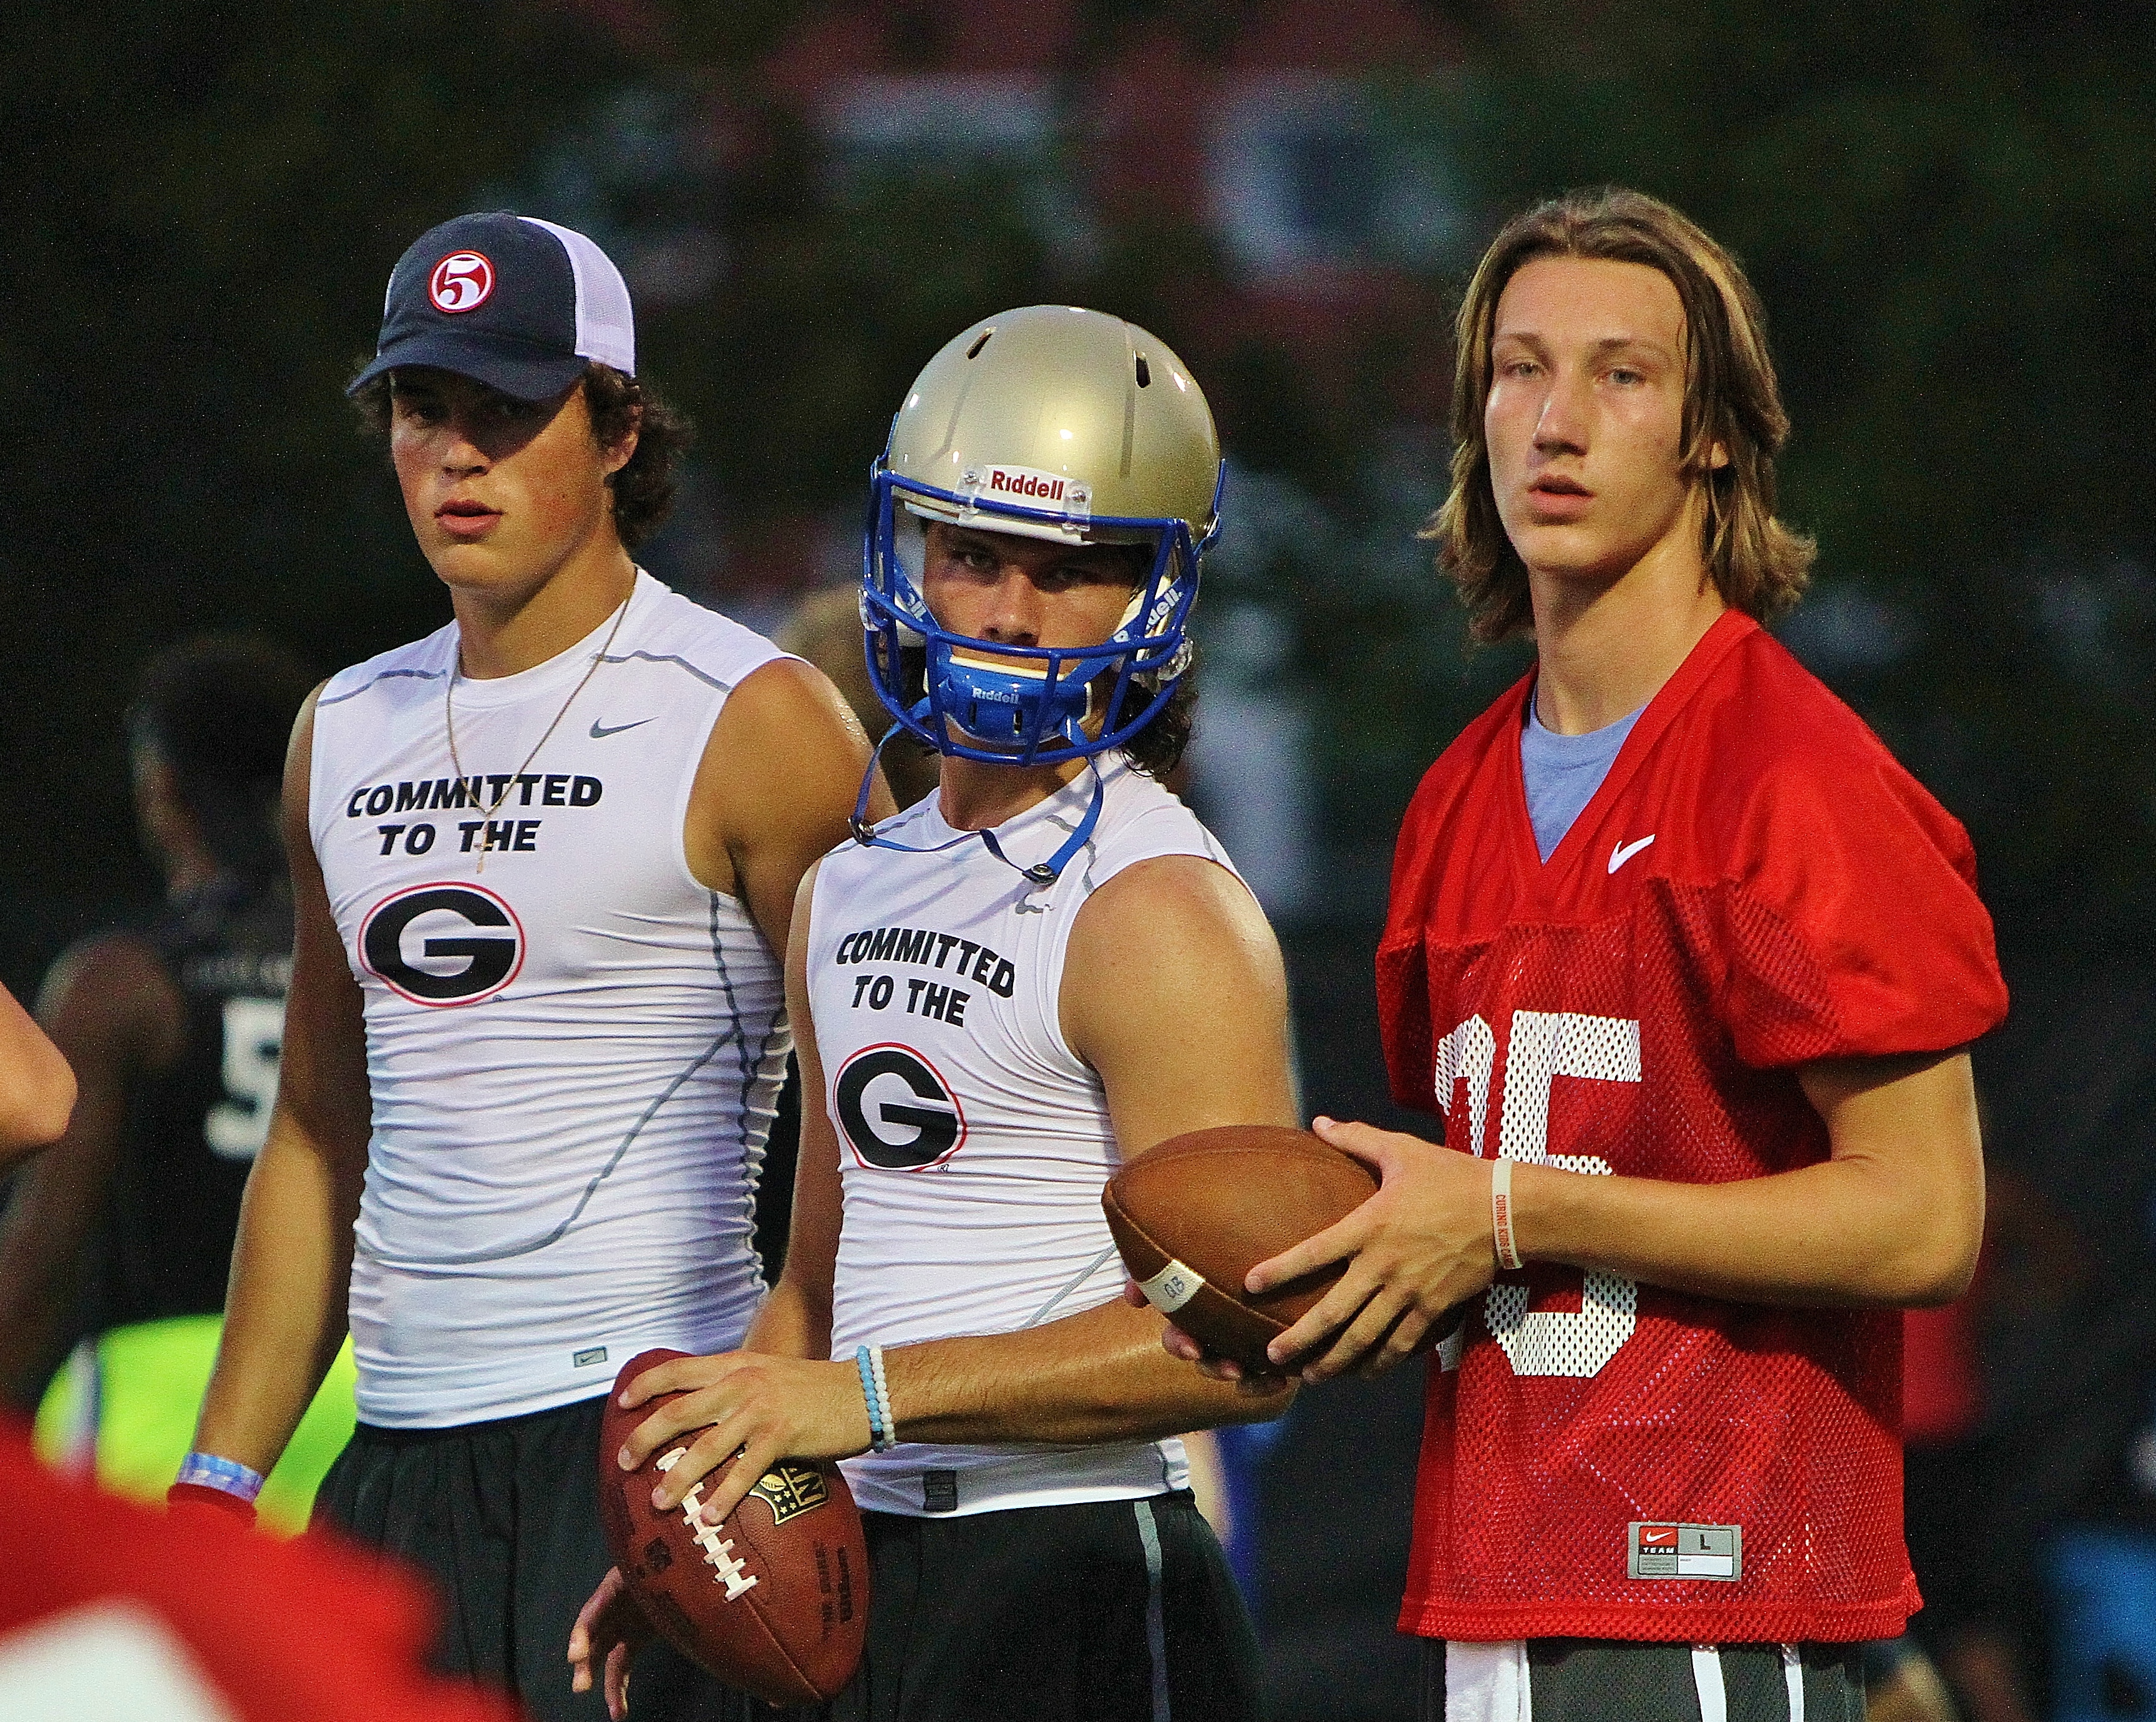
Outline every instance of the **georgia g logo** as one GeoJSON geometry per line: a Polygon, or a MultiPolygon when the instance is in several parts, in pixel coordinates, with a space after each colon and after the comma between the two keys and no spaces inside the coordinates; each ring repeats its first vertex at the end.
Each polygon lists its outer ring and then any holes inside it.
{"type": "Polygon", "coordinates": [[[941,1164],[957,1151],[966,1137],[966,1124],[954,1094],[932,1067],[912,1049],[891,1043],[861,1048],[841,1066],[834,1085],[834,1106],[843,1131],[859,1159],[867,1165],[892,1170],[918,1170],[941,1164]]]}
{"type": "Polygon", "coordinates": [[[365,966],[401,997],[421,1006],[447,1007],[475,1002],[499,992],[516,977],[524,955],[524,931],[507,903],[487,890],[465,884],[431,884],[398,890],[373,906],[362,922],[358,946],[365,966]]]}
{"type": "Polygon", "coordinates": [[[470,250],[455,252],[439,260],[429,277],[429,296],[434,308],[444,313],[454,315],[476,310],[490,297],[495,284],[495,273],[490,261],[482,254],[470,250]]]}

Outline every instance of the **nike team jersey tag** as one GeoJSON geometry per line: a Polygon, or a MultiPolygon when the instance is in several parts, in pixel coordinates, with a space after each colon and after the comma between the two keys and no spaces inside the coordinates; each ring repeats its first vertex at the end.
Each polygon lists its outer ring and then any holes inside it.
{"type": "Polygon", "coordinates": [[[1644,1522],[1634,1521],[1628,1527],[1628,1576],[1634,1579],[1700,1579],[1735,1581],[1742,1576],[1742,1534],[1740,1526],[1644,1522]]]}

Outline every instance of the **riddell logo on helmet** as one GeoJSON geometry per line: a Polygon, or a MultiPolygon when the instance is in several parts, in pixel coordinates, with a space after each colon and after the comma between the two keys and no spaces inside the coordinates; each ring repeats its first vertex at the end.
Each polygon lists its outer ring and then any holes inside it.
{"type": "Polygon", "coordinates": [[[1015,466],[983,465],[966,468],[960,485],[970,507],[984,501],[1000,501],[1060,514],[1081,523],[1090,517],[1091,493],[1087,483],[1056,473],[1015,466]]]}
{"type": "Polygon", "coordinates": [[[984,489],[985,493],[1037,500],[1043,502],[1062,503],[1066,496],[1066,481],[1060,476],[1020,469],[989,468],[984,489]]]}
{"type": "Polygon", "coordinates": [[[438,261],[429,278],[429,297],[434,308],[445,314],[455,315],[476,310],[490,298],[495,287],[495,273],[490,261],[483,254],[470,250],[455,252],[438,261]]]}

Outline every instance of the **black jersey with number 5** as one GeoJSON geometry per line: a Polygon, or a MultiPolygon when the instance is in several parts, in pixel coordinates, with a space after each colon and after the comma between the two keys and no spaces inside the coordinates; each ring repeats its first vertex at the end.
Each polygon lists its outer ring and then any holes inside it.
{"type": "Polygon", "coordinates": [[[165,1068],[139,1072],[131,1084],[105,1217],[94,1324],[100,1330],[155,1318],[221,1312],[242,1192],[255,1156],[264,1143],[275,1095],[293,932],[290,894],[282,884],[251,889],[225,879],[163,914],[141,935],[166,966],[182,1002],[186,1027],[178,1053],[165,1068]]]}

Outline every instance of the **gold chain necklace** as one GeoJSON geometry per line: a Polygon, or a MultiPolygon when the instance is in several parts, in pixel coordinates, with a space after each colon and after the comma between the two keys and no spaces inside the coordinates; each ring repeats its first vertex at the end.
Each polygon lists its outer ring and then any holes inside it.
{"type": "MultiPolygon", "coordinates": [[[[483,821],[490,823],[504,805],[511,787],[526,772],[610,651],[622,625],[634,593],[634,585],[615,612],[613,623],[600,649],[516,773],[506,779],[491,806],[484,810],[483,821]]],[[[454,725],[454,690],[460,674],[461,641],[459,634],[445,689],[444,714],[449,749],[454,766],[460,780],[465,778],[458,751],[454,725]]],[[[485,832],[483,826],[476,871],[483,874],[486,852],[485,832]]]]}

